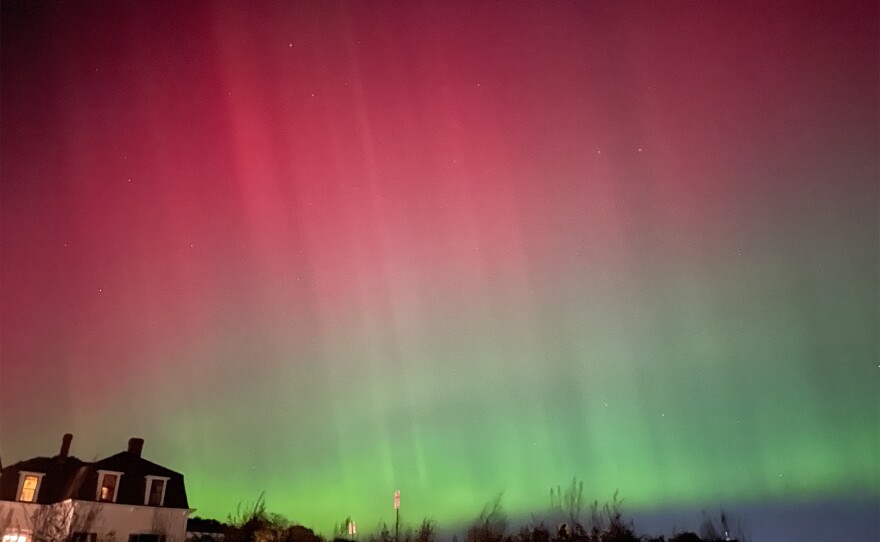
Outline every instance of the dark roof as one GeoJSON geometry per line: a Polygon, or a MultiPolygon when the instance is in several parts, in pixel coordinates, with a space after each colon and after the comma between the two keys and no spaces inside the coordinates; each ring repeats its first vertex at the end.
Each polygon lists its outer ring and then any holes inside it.
{"type": "Polygon", "coordinates": [[[92,463],[84,462],[74,456],[37,457],[10,465],[0,470],[0,500],[16,501],[20,472],[44,473],[37,496],[37,502],[41,504],[51,504],[71,498],[92,501],[97,500],[98,470],[122,472],[115,503],[143,506],[146,492],[146,476],[168,477],[163,506],[169,508],[188,508],[183,475],[147,460],[134,453],[125,451],[92,463]]]}
{"type": "Polygon", "coordinates": [[[0,500],[16,500],[19,481],[19,472],[31,472],[44,474],[37,497],[37,501],[42,504],[57,502],[67,499],[72,494],[77,492],[88,469],[88,464],[73,456],[67,457],[37,457],[19,462],[4,468],[0,472],[0,500]]]}
{"type": "Polygon", "coordinates": [[[181,476],[180,474],[170,469],[164,467],[145,459],[134,453],[124,451],[93,463],[92,466],[97,470],[106,470],[122,472],[134,472],[141,473],[145,476],[147,475],[168,477],[181,476]]]}

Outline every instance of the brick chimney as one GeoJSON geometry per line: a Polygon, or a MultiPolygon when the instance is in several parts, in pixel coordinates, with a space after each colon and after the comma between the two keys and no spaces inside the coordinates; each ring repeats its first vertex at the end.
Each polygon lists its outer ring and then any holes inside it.
{"type": "Polygon", "coordinates": [[[67,458],[69,454],[73,435],[69,433],[63,435],[61,447],[59,453],[59,457],[63,458],[67,458]]]}
{"type": "Polygon", "coordinates": [[[144,441],[142,438],[130,438],[128,442],[128,452],[140,457],[142,452],[144,441]]]}

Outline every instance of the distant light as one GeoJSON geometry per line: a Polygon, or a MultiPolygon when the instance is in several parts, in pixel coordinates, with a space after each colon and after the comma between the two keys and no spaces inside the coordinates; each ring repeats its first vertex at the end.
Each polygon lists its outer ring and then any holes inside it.
{"type": "Polygon", "coordinates": [[[29,542],[29,535],[26,533],[10,533],[8,534],[4,534],[2,538],[2,542],[29,542]]]}

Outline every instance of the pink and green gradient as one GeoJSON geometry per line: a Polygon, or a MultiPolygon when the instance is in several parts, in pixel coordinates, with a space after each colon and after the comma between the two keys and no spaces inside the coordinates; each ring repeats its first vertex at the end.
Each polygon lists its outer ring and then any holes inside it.
{"type": "Polygon", "coordinates": [[[0,449],[4,462],[54,453],[63,432],[75,433],[73,452],[84,459],[117,451],[134,435],[146,438],[145,457],[183,472],[196,514],[220,517],[264,491],[271,508],[323,531],[348,514],[365,527],[392,518],[391,492],[401,488],[407,517],[467,521],[500,490],[511,514],[542,510],[550,487],[578,475],[591,499],[619,492],[636,508],[707,502],[792,501],[880,492],[880,393],[878,359],[878,53],[876,4],[652,3],[247,3],[63,3],[2,3],[2,205],[0,449]]]}

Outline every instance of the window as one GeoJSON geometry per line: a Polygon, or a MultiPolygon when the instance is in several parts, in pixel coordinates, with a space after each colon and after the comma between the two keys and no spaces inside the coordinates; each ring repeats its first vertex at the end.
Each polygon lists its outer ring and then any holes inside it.
{"type": "Polygon", "coordinates": [[[97,533],[91,532],[76,532],[71,535],[70,542],[97,542],[97,533]]]}
{"type": "Polygon", "coordinates": [[[149,506],[163,506],[164,502],[164,498],[167,482],[169,478],[165,477],[151,476],[146,476],[146,483],[145,504],[149,506]]]}
{"type": "Polygon", "coordinates": [[[130,534],[127,542],[165,542],[165,535],[155,534],[130,534]]]}
{"type": "Polygon", "coordinates": [[[21,502],[37,502],[39,488],[43,475],[42,473],[22,472],[21,471],[19,484],[18,499],[21,502]]]}
{"type": "Polygon", "coordinates": [[[100,492],[100,501],[106,501],[113,502],[117,487],[118,477],[113,474],[107,474],[103,476],[100,492]]]}
{"type": "Polygon", "coordinates": [[[98,490],[96,500],[103,502],[116,502],[116,498],[118,493],[118,487],[122,473],[110,471],[99,470],[98,490]]]}
{"type": "Polygon", "coordinates": [[[31,532],[29,530],[15,529],[6,529],[3,533],[2,542],[32,542],[31,532]]]}
{"type": "Polygon", "coordinates": [[[39,477],[32,475],[26,475],[24,479],[19,497],[19,500],[23,502],[35,502],[37,487],[39,483],[39,477]]]}

